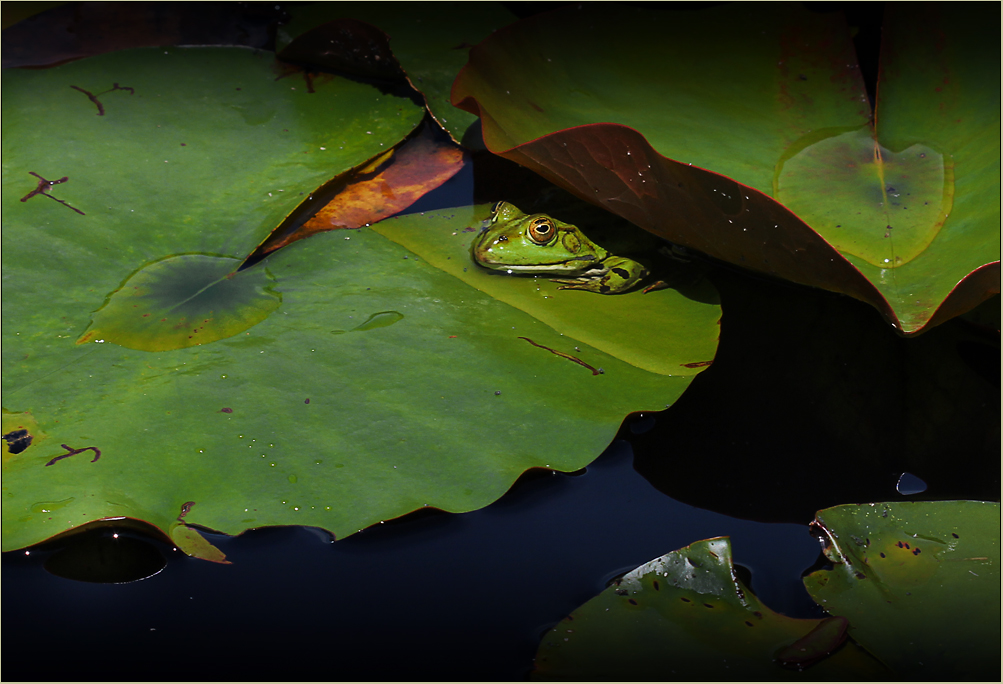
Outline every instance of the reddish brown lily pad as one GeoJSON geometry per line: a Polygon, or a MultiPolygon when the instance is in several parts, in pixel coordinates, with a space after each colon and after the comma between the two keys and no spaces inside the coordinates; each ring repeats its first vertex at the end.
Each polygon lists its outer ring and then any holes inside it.
{"type": "Polygon", "coordinates": [[[427,124],[420,131],[397,147],[338,177],[314,194],[319,198],[334,195],[316,214],[304,222],[297,220],[297,212],[275,230],[258,248],[249,260],[254,260],[298,240],[320,232],[338,229],[355,229],[375,223],[398,213],[454,176],[464,166],[466,153],[427,124]]]}

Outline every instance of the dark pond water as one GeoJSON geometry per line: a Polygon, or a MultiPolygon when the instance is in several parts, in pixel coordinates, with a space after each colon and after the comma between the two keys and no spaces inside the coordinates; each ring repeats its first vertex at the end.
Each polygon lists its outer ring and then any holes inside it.
{"type": "MultiPolygon", "coordinates": [[[[588,468],[577,474],[527,473],[504,498],[483,510],[457,515],[430,511],[387,522],[332,544],[325,533],[303,527],[255,530],[236,538],[212,537],[233,564],[222,566],[187,558],[166,544],[129,530],[109,528],[43,548],[5,553],[3,557],[4,680],[519,680],[528,675],[540,636],[556,622],[603,589],[611,579],[657,556],[706,538],[728,534],[741,575],[772,609],[798,618],[822,615],[801,585],[801,573],[819,561],[819,546],[806,527],[820,507],[852,502],[999,497],[999,341],[957,320],[914,340],[900,339],[868,306],[833,294],[768,282],[706,262],[706,274],[720,290],[724,313],[718,357],[671,410],[627,420],[617,440],[588,468]],[[149,579],[123,584],[85,582],[58,576],[45,569],[80,575],[85,565],[108,571],[116,555],[138,557],[167,564],[149,579]],[[948,416],[918,439],[910,434],[933,415],[948,416]],[[88,552],[83,561],[60,563],[71,552],[88,552]],[[928,485],[920,493],[913,477],[928,485]]],[[[481,156],[466,170],[408,211],[536,196],[549,190],[517,167],[481,156]]],[[[864,48],[877,30],[872,9],[860,12],[864,48]]]]}
{"type": "Polygon", "coordinates": [[[506,497],[484,509],[463,515],[431,514],[382,525],[332,544],[324,533],[307,528],[274,528],[251,532],[236,538],[214,538],[234,565],[219,566],[185,557],[164,543],[156,545],[169,562],[160,574],[132,584],[92,584],[60,578],[42,569],[52,550],[3,554],[4,607],[7,641],[4,679],[256,679],[299,680],[524,679],[543,631],[602,589],[610,579],[654,557],[702,538],[731,534],[736,559],[751,572],[752,588],[771,606],[790,615],[815,616],[818,611],[800,586],[799,574],[816,560],[819,547],[804,525],[755,523],[688,506],[662,495],[633,469],[630,444],[618,440],[581,475],[539,475],[522,479],[506,497]]]}

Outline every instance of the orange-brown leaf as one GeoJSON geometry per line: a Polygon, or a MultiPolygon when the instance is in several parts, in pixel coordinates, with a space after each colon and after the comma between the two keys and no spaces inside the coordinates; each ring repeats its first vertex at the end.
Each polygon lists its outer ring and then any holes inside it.
{"type": "Polygon", "coordinates": [[[465,154],[461,148],[447,141],[432,126],[426,126],[417,134],[392,151],[379,156],[353,172],[344,181],[344,186],[333,199],[298,229],[284,234],[281,227],[267,239],[258,250],[261,255],[266,254],[295,241],[323,231],[339,229],[356,229],[376,222],[398,213],[432,190],[446,182],[462,168],[465,162],[465,154]]]}

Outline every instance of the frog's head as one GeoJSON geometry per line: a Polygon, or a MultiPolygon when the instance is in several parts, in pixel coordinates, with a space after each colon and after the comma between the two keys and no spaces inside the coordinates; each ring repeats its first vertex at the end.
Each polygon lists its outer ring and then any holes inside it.
{"type": "Polygon", "coordinates": [[[517,273],[572,273],[587,270],[607,256],[606,250],[594,244],[573,225],[562,222],[543,214],[526,215],[510,203],[502,201],[495,204],[488,219],[471,246],[471,253],[475,262],[486,268],[517,273]]]}

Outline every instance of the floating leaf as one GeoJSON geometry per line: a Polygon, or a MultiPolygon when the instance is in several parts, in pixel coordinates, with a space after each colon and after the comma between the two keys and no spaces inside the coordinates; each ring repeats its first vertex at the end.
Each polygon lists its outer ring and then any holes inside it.
{"type": "MultiPolygon", "coordinates": [[[[634,410],[654,411],[674,401],[699,369],[682,368],[675,378],[643,371],[476,290],[367,228],[346,236],[330,231],[280,250],[263,262],[274,274],[283,297],[280,309],[247,332],[211,344],[160,353],[132,351],[112,344],[90,346],[93,351],[62,370],[21,388],[12,396],[41,416],[51,442],[101,449],[99,462],[79,453],[45,467],[58,452],[44,446],[24,451],[19,471],[5,473],[5,543],[20,547],[60,530],[105,517],[128,516],[167,530],[190,503],[183,521],[232,534],[262,525],[301,524],[322,527],[342,537],[372,523],[428,505],[457,512],[477,508],[499,497],[524,470],[536,466],[569,471],[583,467],[610,442],[623,416],[634,410]],[[75,498],[57,515],[31,513],[34,501],[75,498]],[[598,391],[607,399],[582,403],[579,397],[598,391]],[[627,383],[628,391],[602,389],[608,382],[627,383]],[[598,376],[567,357],[605,371],[598,376]],[[365,420],[332,420],[332,416],[364,416],[365,420]],[[170,433],[170,442],[149,437],[170,433]]],[[[689,309],[693,325],[705,326],[709,341],[716,333],[715,306],[668,298],[665,310],[689,309]]],[[[412,228],[423,223],[463,227],[486,215],[484,207],[477,218],[460,210],[407,218],[412,228]]],[[[697,358],[713,356],[712,340],[697,358]]],[[[192,553],[193,547],[175,537],[180,547],[192,553]]]]}
{"type": "MultiPolygon", "coordinates": [[[[198,530],[235,534],[264,525],[312,524],[342,537],[367,526],[427,506],[466,512],[498,499],[527,468],[581,469],[606,447],[626,414],[670,406],[715,352],[720,308],[709,298],[693,299],[671,290],[635,295],[651,325],[674,325],[659,345],[670,375],[639,368],[626,335],[597,331],[590,346],[580,312],[562,330],[476,289],[430,261],[436,253],[474,272],[468,248],[488,209],[467,207],[388,220],[380,230],[329,231],[284,247],[242,271],[232,268],[330,178],[366,166],[409,134],[425,114],[409,100],[348,79],[317,79],[313,94],[276,76],[269,57],[243,49],[158,49],[106,55],[50,69],[8,73],[4,100],[3,271],[8,283],[31,285],[3,288],[4,420],[39,437],[4,461],[3,548],[22,547],[95,521],[122,518],[152,524],[189,554],[225,561],[198,530]],[[134,326],[155,311],[183,317],[215,340],[187,347],[187,335],[134,326]],[[244,314],[279,305],[253,326],[244,314]],[[90,342],[75,344],[92,322],[90,342]]],[[[606,305],[597,294],[563,298],[561,308],[579,312],[606,305]]],[[[531,281],[494,276],[519,289],[531,281]]]]}
{"type": "Polygon", "coordinates": [[[819,511],[812,526],[827,544],[825,552],[834,567],[813,572],[803,581],[814,599],[827,610],[849,618],[851,636],[891,668],[901,679],[964,680],[995,680],[999,675],[1000,535],[1000,504],[971,501],[939,501],[845,505],[819,511]]]}
{"type": "Polygon", "coordinates": [[[730,542],[726,536],[695,543],[651,561],[631,571],[545,634],[537,653],[533,679],[662,681],[691,680],[883,679],[888,675],[880,664],[853,643],[843,643],[844,621],[840,619],[810,620],[788,618],[767,608],[734,575],[730,542]]]}
{"type": "MultiPolygon", "coordinates": [[[[456,222],[464,214],[458,214],[452,220],[441,222],[422,221],[419,217],[408,216],[374,225],[374,230],[411,250],[433,265],[497,300],[517,308],[565,335],[585,343],[641,369],[666,376],[689,376],[697,374],[712,362],[718,334],[719,311],[716,294],[702,279],[693,286],[649,292],[635,291],[624,295],[604,296],[582,291],[564,290],[546,277],[526,277],[503,275],[473,265],[469,256],[471,243],[481,224],[475,222],[456,222]]],[[[659,276],[672,281],[673,272],[661,271],[659,276]]],[[[488,206],[479,209],[479,216],[487,216],[488,206]]],[[[676,264],[675,271],[685,270],[676,264]]],[[[609,247],[611,242],[599,241],[609,247]]]]}
{"type": "Polygon", "coordinates": [[[913,334],[971,308],[999,290],[999,93],[995,88],[994,19],[988,7],[954,4],[891,12],[883,30],[891,48],[883,55],[876,135],[848,30],[841,19],[792,6],[732,5],[697,11],[670,12],[585,5],[532,17],[496,33],[471,51],[470,61],[454,84],[453,103],[481,117],[486,147],[537,172],[558,185],[657,234],[745,268],[844,293],[872,304],[899,330],[913,334]],[[618,40],[610,52],[594,48],[618,40]]]}
{"type": "Polygon", "coordinates": [[[321,191],[314,194],[323,197],[333,196],[329,202],[311,216],[303,216],[303,221],[288,221],[274,231],[248,260],[254,260],[292,242],[326,230],[359,228],[382,220],[405,209],[426,193],[438,187],[457,173],[465,163],[465,155],[461,149],[440,139],[431,127],[423,126],[418,133],[393,150],[386,152],[361,168],[355,169],[332,181],[321,191]]]}
{"type": "Polygon", "coordinates": [[[64,344],[82,336],[96,310],[136,271],[169,257],[194,253],[242,259],[315,189],[332,177],[364,163],[404,138],[421,120],[424,111],[405,98],[382,94],[375,88],[346,79],[331,79],[311,94],[276,79],[271,56],[240,49],[144,49],[104,55],[46,70],[12,70],[5,75],[3,203],[5,212],[4,271],[6,282],[19,284],[4,290],[4,382],[16,387],[56,370],[91,350],[64,344]],[[342,129],[329,124],[335,114],[342,129]]]}

